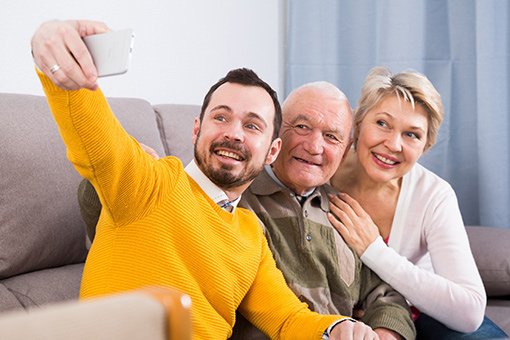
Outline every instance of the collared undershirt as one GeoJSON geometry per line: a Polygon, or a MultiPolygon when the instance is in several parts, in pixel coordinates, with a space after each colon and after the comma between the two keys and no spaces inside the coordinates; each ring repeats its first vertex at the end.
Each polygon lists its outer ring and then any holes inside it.
{"type": "Polygon", "coordinates": [[[223,209],[232,213],[233,213],[239,202],[241,198],[241,196],[234,200],[230,202],[225,192],[221,189],[208,178],[201,170],[198,166],[193,159],[185,168],[185,172],[189,175],[214,202],[222,207],[223,209]],[[229,202],[228,206],[225,206],[221,206],[223,202],[229,202]],[[231,211],[227,207],[230,206],[231,211]]]}

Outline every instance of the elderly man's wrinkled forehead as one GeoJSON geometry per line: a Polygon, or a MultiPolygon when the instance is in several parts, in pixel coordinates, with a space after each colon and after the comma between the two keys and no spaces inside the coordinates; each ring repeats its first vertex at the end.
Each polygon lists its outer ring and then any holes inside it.
{"type": "Polygon", "coordinates": [[[352,111],[348,100],[344,94],[337,88],[333,85],[325,82],[318,82],[304,85],[291,92],[285,101],[282,106],[283,118],[287,122],[295,120],[299,116],[314,115],[308,119],[319,118],[313,116],[326,113],[339,116],[343,121],[352,122],[352,111]]]}

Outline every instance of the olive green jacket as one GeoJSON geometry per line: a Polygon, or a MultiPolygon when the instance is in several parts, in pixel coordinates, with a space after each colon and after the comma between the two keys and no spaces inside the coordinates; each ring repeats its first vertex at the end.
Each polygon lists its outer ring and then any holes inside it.
{"type": "MultiPolygon", "coordinates": [[[[395,331],[407,339],[415,339],[416,332],[408,305],[403,297],[380,279],[373,271],[363,264],[357,255],[345,242],[329,221],[326,214],[329,210],[328,193],[337,194],[336,190],[328,185],[319,186],[308,198],[299,197],[290,190],[282,187],[275,182],[266,171],[262,171],[242,196],[239,206],[253,211],[258,217],[265,230],[265,234],[279,269],[283,272],[288,285],[300,299],[308,304],[311,310],[323,314],[336,314],[352,316],[354,309],[364,309],[362,321],[373,328],[385,328],[395,331]]],[[[263,334],[242,318],[238,318],[232,339],[267,339],[263,334]]]]}

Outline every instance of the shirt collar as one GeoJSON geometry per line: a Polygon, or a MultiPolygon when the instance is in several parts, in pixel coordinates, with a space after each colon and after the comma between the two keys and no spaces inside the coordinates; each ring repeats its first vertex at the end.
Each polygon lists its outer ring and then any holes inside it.
{"type": "MultiPolygon", "coordinates": [[[[210,180],[201,170],[193,159],[185,168],[185,171],[216,204],[220,202],[229,201],[226,193],[210,180]]],[[[241,195],[229,204],[232,206],[232,214],[241,198],[241,195]]]]}

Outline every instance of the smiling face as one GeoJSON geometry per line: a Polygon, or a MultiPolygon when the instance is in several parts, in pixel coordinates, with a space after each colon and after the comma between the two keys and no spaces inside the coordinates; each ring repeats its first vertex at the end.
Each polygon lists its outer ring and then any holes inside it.
{"type": "Polygon", "coordinates": [[[422,105],[416,103],[414,109],[410,102],[402,100],[393,95],[383,99],[374,109],[369,110],[359,126],[355,127],[354,135],[357,140],[357,152],[359,161],[369,177],[376,182],[387,182],[400,179],[412,168],[423,153],[427,142],[428,122],[428,116],[422,105]]]}
{"type": "Polygon", "coordinates": [[[282,150],[273,165],[273,170],[280,181],[299,195],[306,193],[314,188],[327,182],[335,172],[340,164],[345,151],[350,144],[350,135],[352,124],[352,115],[348,101],[335,99],[323,94],[317,89],[309,88],[298,93],[292,99],[284,104],[283,111],[283,123],[279,134],[282,141],[282,150]]]}
{"type": "Polygon", "coordinates": [[[268,93],[261,87],[243,85],[231,83],[224,83],[213,94],[201,121],[197,118],[193,130],[193,142],[195,146],[195,161],[204,174],[214,183],[224,190],[235,190],[239,195],[262,170],[264,165],[273,162],[279,152],[280,140],[271,141],[273,132],[274,104],[268,93]]]}

